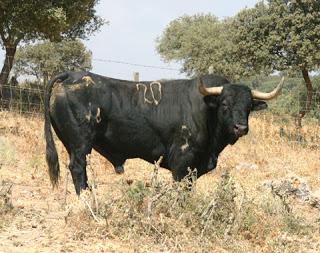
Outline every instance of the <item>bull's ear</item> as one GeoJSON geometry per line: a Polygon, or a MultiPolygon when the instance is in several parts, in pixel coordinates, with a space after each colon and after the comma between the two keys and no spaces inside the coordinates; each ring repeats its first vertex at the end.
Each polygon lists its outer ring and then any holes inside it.
{"type": "Polygon", "coordinates": [[[206,96],[203,98],[205,103],[206,103],[207,106],[213,109],[217,108],[218,106],[219,100],[219,96],[215,96],[210,95],[206,96]]]}
{"type": "Polygon", "coordinates": [[[263,101],[259,100],[253,100],[251,111],[257,111],[265,109],[268,107],[267,103],[263,101]]]}

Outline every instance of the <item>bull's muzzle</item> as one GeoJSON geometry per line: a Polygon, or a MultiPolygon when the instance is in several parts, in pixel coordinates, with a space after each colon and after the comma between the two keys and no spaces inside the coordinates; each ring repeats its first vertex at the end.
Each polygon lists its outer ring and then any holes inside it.
{"type": "Polygon", "coordinates": [[[248,132],[248,125],[240,124],[235,124],[234,127],[234,132],[236,137],[238,138],[243,136],[247,134],[248,132]]]}

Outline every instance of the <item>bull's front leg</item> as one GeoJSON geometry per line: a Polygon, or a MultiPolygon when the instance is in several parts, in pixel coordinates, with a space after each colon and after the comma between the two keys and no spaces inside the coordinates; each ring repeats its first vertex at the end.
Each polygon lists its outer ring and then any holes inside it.
{"type": "Polygon", "coordinates": [[[194,157],[195,157],[194,153],[189,150],[183,150],[182,151],[180,147],[175,150],[171,152],[168,165],[172,172],[173,178],[176,181],[180,181],[186,177],[189,173],[189,169],[193,170],[194,168],[192,167],[194,163],[194,157]]]}

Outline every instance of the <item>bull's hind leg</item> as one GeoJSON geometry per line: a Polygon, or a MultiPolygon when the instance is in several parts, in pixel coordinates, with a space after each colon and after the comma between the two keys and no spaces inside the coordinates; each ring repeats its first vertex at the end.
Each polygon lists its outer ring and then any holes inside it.
{"type": "Polygon", "coordinates": [[[66,135],[65,137],[61,132],[57,130],[56,132],[60,140],[61,140],[65,147],[69,155],[69,169],[71,173],[76,192],[79,196],[81,190],[87,189],[88,185],[87,181],[88,181],[86,169],[87,162],[86,161],[86,155],[90,153],[91,153],[92,147],[91,149],[91,144],[86,141],[82,139],[82,145],[81,143],[79,139],[78,139],[77,143],[75,143],[75,139],[67,141],[66,135]],[[80,146],[80,149],[75,147],[80,146]]]}
{"type": "Polygon", "coordinates": [[[87,152],[72,151],[70,155],[70,159],[69,168],[70,169],[73,181],[77,195],[79,195],[81,190],[87,189],[88,185],[88,181],[86,169],[86,156],[87,152]]]}
{"type": "Polygon", "coordinates": [[[92,139],[88,133],[90,133],[89,129],[82,129],[83,131],[79,129],[75,128],[67,132],[62,132],[57,129],[56,132],[59,138],[62,142],[67,150],[69,155],[69,169],[71,173],[75,189],[77,194],[79,195],[81,190],[87,189],[88,185],[88,181],[86,169],[87,164],[86,159],[87,154],[91,153],[92,147],[92,143],[91,139],[92,139]]]}
{"type": "Polygon", "coordinates": [[[69,169],[71,173],[76,192],[79,196],[81,190],[85,189],[88,187],[86,167],[87,164],[86,159],[87,154],[91,153],[92,147],[93,131],[88,127],[90,126],[83,125],[79,127],[73,116],[74,115],[68,115],[68,118],[62,123],[60,122],[56,123],[55,121],[53,125],[59,138],[63,143],[68,152],[69,156],[69,169]],[[63,124],[69,124],[70,128],[63,128],[63,124]]]}
{"type": "Polygon", "coordinates": [[[93,140],[94,140],[95,134],[96,119],[91,116],[97,114],[97,109],[93,108],[92,104],[88,99],[88,94],[83,90],[78,87],[77,89],[66,89],[61,86],[56,86],[60,89],[55,91],[56,96],[55,99],[50,100],[51,105],[50,108],[50,115],[52,119],[52,125],[60,140],[62,141],[68,152],[70,161],[69,166],[76,192],[79,196],[81,190],[88,188],[86,166],[86,155],[91,153],[93,140]]]}
{"type": "Polygon", "coordinates": [[[55,122],[53,122],[53,126],[57,135],[64,145],[69,155],[69,169],[71,173],[76,192],[79,196],[81,190],[86,189],[88,186],[87,180],[86,163],[86,155],[91,153],[91,144],[88,143],[90,142],[83,137],[86,135],[80,133],[75,130],[67,132],[62,132],[57,126],[55,122]]]}

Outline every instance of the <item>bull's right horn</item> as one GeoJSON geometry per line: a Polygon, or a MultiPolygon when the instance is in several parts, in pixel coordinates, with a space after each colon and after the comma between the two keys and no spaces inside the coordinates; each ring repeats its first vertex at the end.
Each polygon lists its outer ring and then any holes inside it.
{"type": "Polygon", "coordinates": [[[252,90],[251,92],[254,99],[265,100],[270,100],[278,96],[280,93],[282,89],[284,81],[284,77],[283,76],[280,82],[276,88],[272,91],[268,93],[262,92],[256,90],[252,90]]]}
{"type": "Polygon", "coordinates": [[[200,77],[198,83],[198,88],[200,93],[205,96],[212,95],[220,95],[222,92],[223,88],[222,86],[214,87],[206,87],[203,83],[202,79],[200,77]]]}

